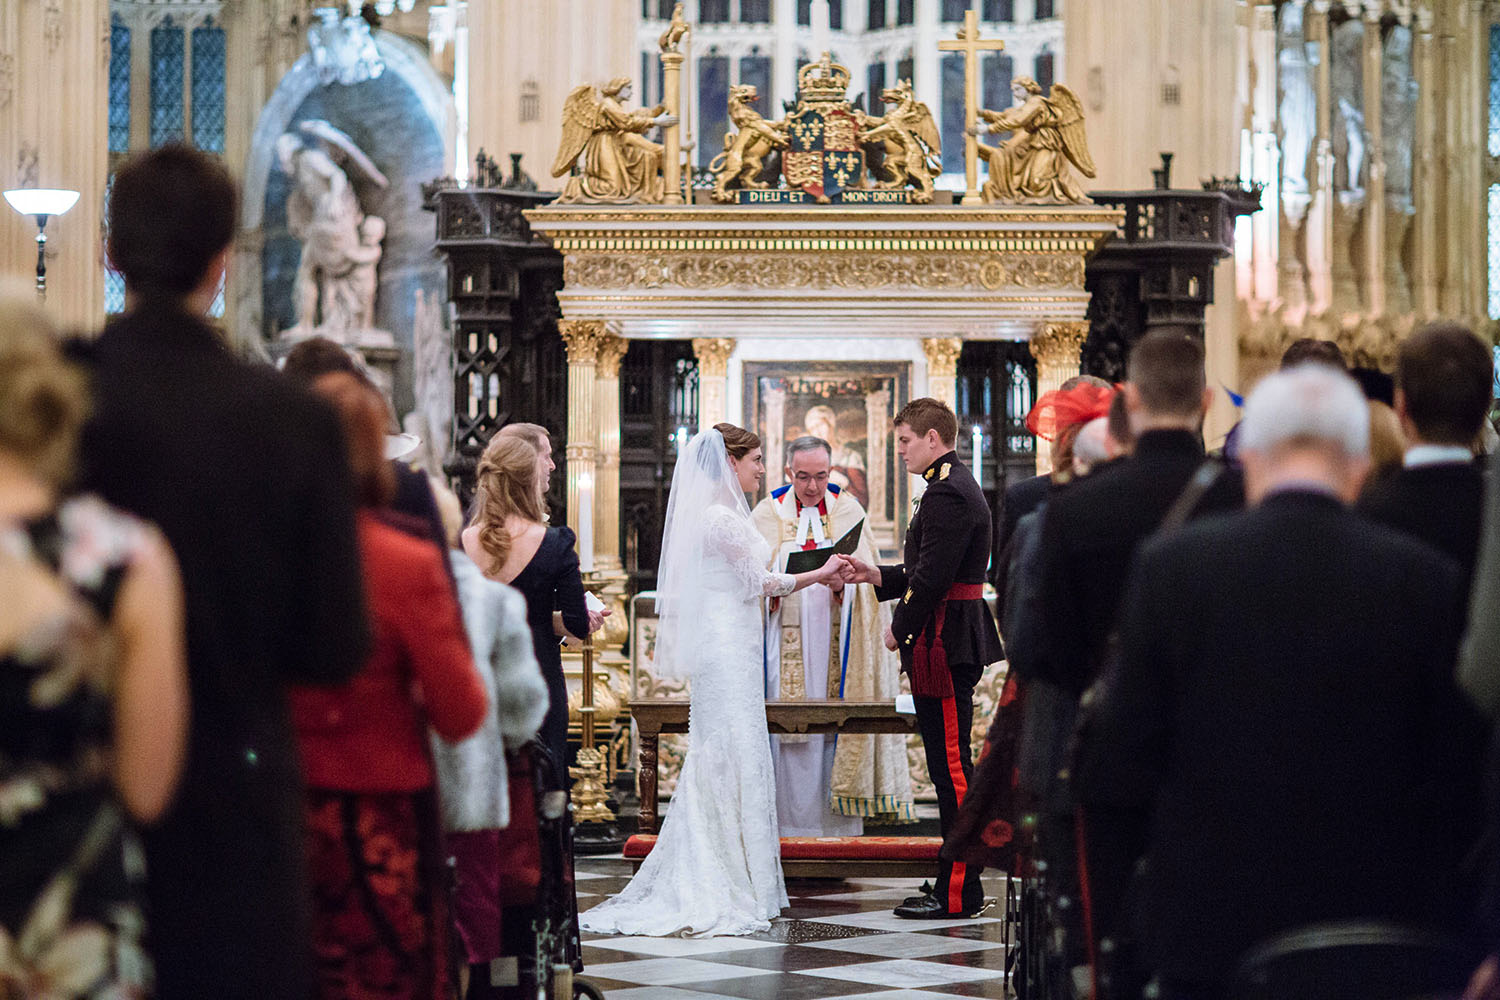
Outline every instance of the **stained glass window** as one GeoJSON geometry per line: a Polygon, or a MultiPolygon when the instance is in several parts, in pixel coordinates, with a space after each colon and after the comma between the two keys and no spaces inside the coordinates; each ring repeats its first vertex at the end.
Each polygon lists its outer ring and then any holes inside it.
{"type": "Polygon", "coordinates": [[[727,128],[727,108],[730,64],[728,57],[712,54],[700,59],[698,69],[699,91],[699,107],[701,111],[700,134],[697,147],[699,166],[707,167],[714,156],[723,150],[723,141],[727,128]]]}
{"type": "Polygon", "coordinates": [[[867,97],[867,110],[872,110],[880,107],[879,98],[886,85],[886,67],[883,59],[871,63],[867,68],[867,85],[866,89],[867,97]]]}
{"type": "Polygon", "coordinates": [[[843,26],[843,0],[828,0],[829,18],[829,25],[832,30],[842,30],[843,26]]]}
{"type": "Polygon", "coordinates": [[[1490,48],[1489,63],[1488,151],[1490,156],[1500,156],[1500,25],[1491,25],[1489,37],[1490,48]]]}
{"type": "Polygon", "coordinates": [[[897,0],[897,14],[896,23],[899,25],[910,25],[914,23],[914,0],[897,0]]]}
{"type": "Polygon", "coordinates": [[[222,154],[224,150],[225,118],[225,37],[223,29],[215,27],[199,27],[192,31],[192,57],[191,96],[193,144],[202,150],[222,154]]]}
{"type": "Polygon", "coordinates": [[[1491,184],[1488,189],[1488,314],[1493,319],[1500,319],[1500,184],[1491,184]]]}
{"type": "Polygon", "coordinates": [[[763,113],[767,112],[771,97],[771,57],[755,54],[740,58],[739,64],[740,84],[756,86],[759,100],[757,106],[763,113]]]}
{"type": "MultiPolygon", "coordinates": [[[[124,278],[112,268],[106,265],[104,277],[104,308],[107,315],[117,314],[124,310],[125,294],[124,278]]],[[[107,224],[114,174],[110,172],[106,181],[103,216],[107,224]]]]}
{"type": "Polygon", "coordinates": [[[128,152],[130,125],[130,50],[131,28],[115,23],[111,28],[111,49],[109,71],[109,107],[108,111],[109,133],[109,152],[114,153],[128,152]]]}
{"type": "Polygon", "coordinates": [[[1014,7],[1013,0],[984,0],[982,11],[982,16],[985,21],[998,22],[1009,22],[1014,20],[1014,7]]]}
{"type": "Polygon", "coordinates": [[[150,80],[151,94],[150,145],[154,148],[169,142],[181,140],[184,136],[184,32],[167,17],[151,34],[151,67],[150,80]]]}
{"type": "Polygon", "coordinates": [[[771,22],[770,0],[740,0],[740,20],[744,23],[767,23],[771,22]]]}
{"type": "Polygon", "coordinates": [[[946,174],[964,171],[965,78],[964,69],[964,54],[957,52],[943,53],[941,64],[941,86],[942,100],[941,126],[943,169],[946,174]]]}
{"type": "Polygon", "coordinates": [[[998,110],[1010,107],[1014,102],[1010,91],[1013,78],[1013,60],[1011,56],[1000,53],[985,53],[982,57],[981,67],[982,87],[981,107],[998,110]]]}
{"type": "Polygon", "coordinates": [[[872,30],[886,27],[887,9],[886,0],[869,0],[867,14],[867,27],[872,30]]]}
{"type": "Polygon", "coordinates": [[[1053,53],[1044,51],[1037,55],[1035,62],[1035,80],[1041,87],[1044,94],[1049,91],[1054,81],[1054,70],[1055,62],[1053,53]]]}
{"type": "Polygon", "coordinates": [[[966,12],[969,8],[969,0],[942,0],[942,21],[947,22],[964,22],[966,12]]]}
{"type": "Polygon", "coordinates": [[[1037,20],[1049,19],[1055,17],[1054,0],[1035,0],[1035,6],[1034,19],[1037,20]]]}

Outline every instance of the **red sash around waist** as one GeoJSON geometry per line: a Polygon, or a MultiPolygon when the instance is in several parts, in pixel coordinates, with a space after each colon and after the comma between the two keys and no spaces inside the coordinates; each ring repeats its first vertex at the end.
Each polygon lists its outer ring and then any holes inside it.
{"type": "Polygon", "coordinates": [[[966,601],[983,599],[983,584],[954,583],[934,608],[932,627],[921,631],[913,648],[911,686],[913,695],[940,698],[953,698],[955,693],[942,638],[947,604],[951,601],[966,601]],[[929,631],[933,637],[929,643],[929,631]]]}

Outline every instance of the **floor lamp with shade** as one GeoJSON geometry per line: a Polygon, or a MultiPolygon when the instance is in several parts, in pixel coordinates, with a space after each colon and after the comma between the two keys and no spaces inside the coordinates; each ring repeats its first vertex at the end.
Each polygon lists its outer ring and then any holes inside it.
{"type": "Polygon", "coordinates": [[[37,294],[40,299],[45,299],[45,249],[46,241],[45,228],[49,217],[64,214],[73,207],[79,197],[79,192],[61,189],[23,188],[4,191],[4,197],[17,212],[34,217],[38,227],[36,241],[38,250],[37,265],[37,294]]]}

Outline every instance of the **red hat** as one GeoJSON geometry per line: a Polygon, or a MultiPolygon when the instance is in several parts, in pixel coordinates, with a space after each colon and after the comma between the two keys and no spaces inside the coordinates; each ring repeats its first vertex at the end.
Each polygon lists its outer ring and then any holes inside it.
{"type": "Polygon", "coordinates": [[[1074,424],[1084,424],[1099,417],[1107,416],[1116,391],[1114,388],[1085,383],[1066,390],[1052,390],[1044,393],[1026,417],[1026,426],[1032,433],[1045,440],[1051,441],[1065,428],[1074,424]]]}

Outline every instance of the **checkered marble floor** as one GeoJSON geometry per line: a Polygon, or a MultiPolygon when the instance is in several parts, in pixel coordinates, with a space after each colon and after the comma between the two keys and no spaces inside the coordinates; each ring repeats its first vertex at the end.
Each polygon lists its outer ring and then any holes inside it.
{"type": "MultiPolygon", "coordinates": [[[[919,888],[919,879],[796,880],[787,883],[790,905],[767,932],[751,936],[701,939],[633,937],[587,934],[583,936],[584,975],[603,990],[609,1000],[813,1000],[817,998],[917,1000],[1006,996],[1003,973],[1005,952],[998,904],[980,919],[956,921],[911,921],[895,918],[890,909],[919,888]]],[[[618,860],[577,859],[578,907],[584,911],[621,889],[628,880],[618,860]]],[[[986,896],[1003,897],[1003,877],[985,881],[986,896]]]]}

